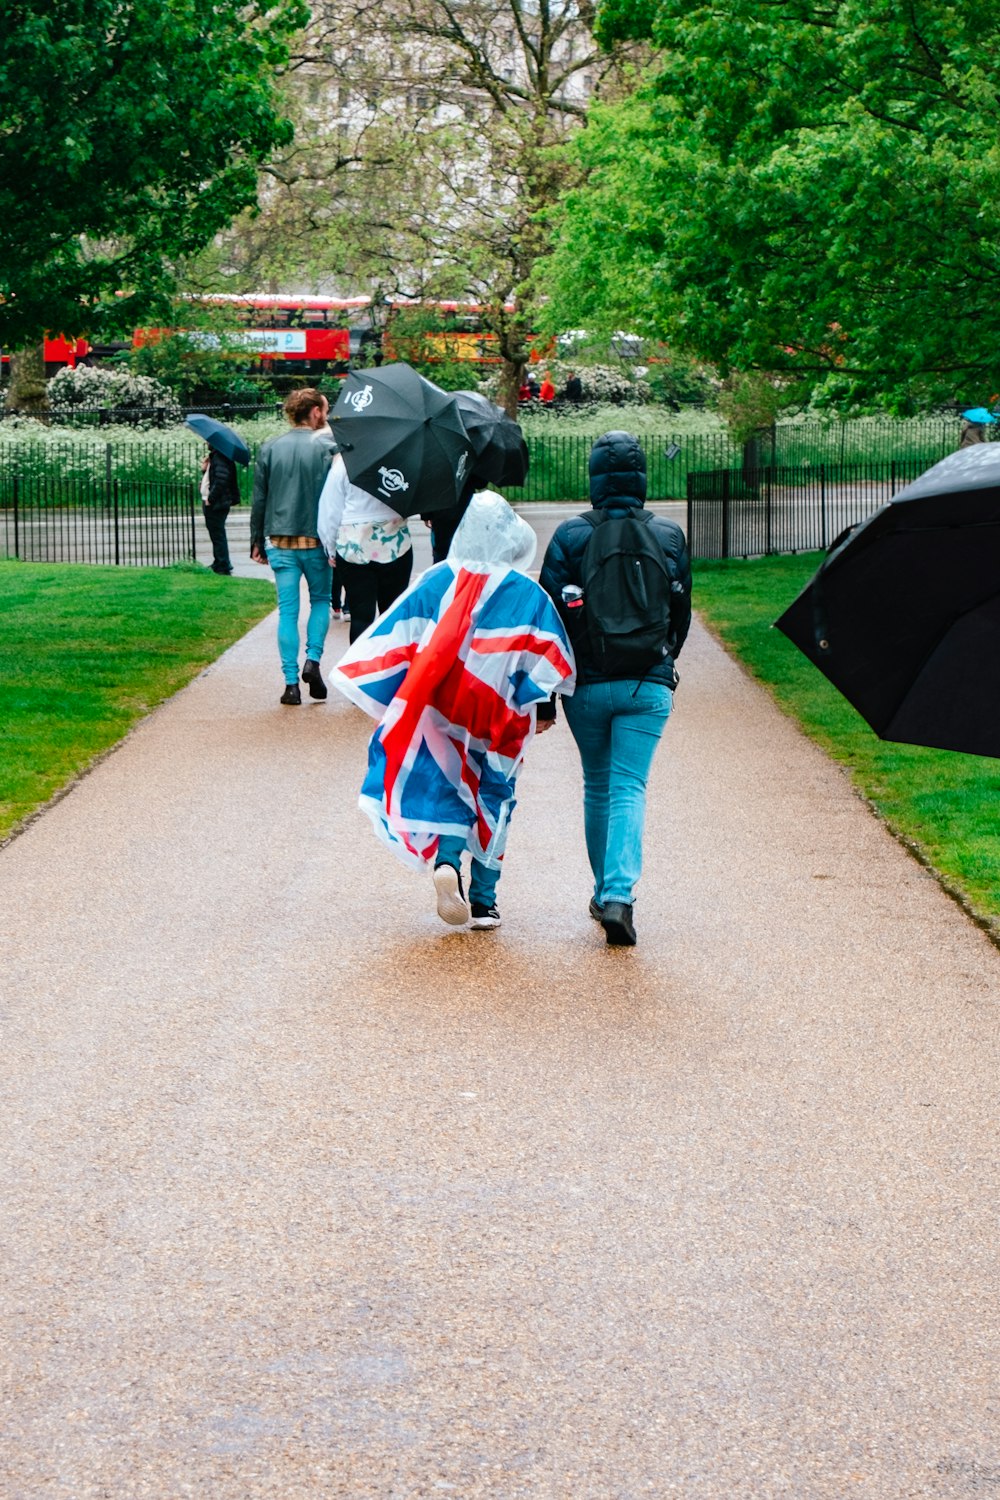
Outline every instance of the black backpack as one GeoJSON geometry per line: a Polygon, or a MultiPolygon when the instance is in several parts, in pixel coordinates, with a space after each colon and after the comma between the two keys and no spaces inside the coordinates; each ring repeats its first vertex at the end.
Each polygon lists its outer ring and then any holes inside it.
{"type": "Polygon", "coordinates": [[[583,611],[589,649],[597,670],[619,677],[642,677],[671,653],[670,604],[673,581],[662,546],[651,529],[651,513],[641,509],[622,516],[602,511],[587,512],[583,517],[593,528],[582,562],[583,611]]]}

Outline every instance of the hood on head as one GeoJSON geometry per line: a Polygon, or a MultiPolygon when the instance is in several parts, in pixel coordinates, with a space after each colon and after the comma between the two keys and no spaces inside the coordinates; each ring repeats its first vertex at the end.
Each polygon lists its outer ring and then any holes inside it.
{"type": "Polygon", "coordinates": [[[590,498],[594,506],[622,497],[645,501],[647,484],[645,455],[637,438],[625,431],[611,431],[598,438],[594,444],[589,458],[590,498]]]}
{"type": "Polygon", "coordinates": [[[473,496],[452,540],[448,555],[449,563],[477,568],[509,566],[523,572],[531,566],[538,541],[531,526],[517,515],[503,497],[491,491],[482,491],[473,496]]]}

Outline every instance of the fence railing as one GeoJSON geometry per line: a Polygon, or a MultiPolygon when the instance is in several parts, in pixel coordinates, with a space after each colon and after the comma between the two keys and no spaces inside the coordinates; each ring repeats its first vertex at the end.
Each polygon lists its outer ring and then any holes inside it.
{"type": "Polygon", "coordinates": [[[688,474],[687,486],[687,535],[690,554],[698,558],[734,558],[827,549],[842,531],[871,515],[928,467],[922,460],[893,459],[887,464],[859,464],[769,467],[760,469],[726,469],[688,474]]]}
{"type": "MultiPolygon", "coordinates": [[[[787,424],[749,451],[732,445],[724,434],[640,435],[647,461],[649,499],[688,501],[689,535],[694,556],[743,556],[826,547],[839,530],[873,511],[899,488],[958,446],[958,422],[944,419],[906,423],[787,424]],[[757,465],[749,460],[774,453],[781,461],[757,465]]],[[[92,434],[47,433],[0,440],[0,542],[7,556],[110,562],[169,562],[192,555],[201,449],[198,440],[167,431],[105,441],[92,434]]],[[[525,486],[503,491],[511,501],[586,504],[589,492],[590,434],[543,434],[529,437],[530,467],[525,486]]],[[[253,464],[237,469],[243,500],[251,500],[253,464]]],[[[247,434],[252,454],[260,443],[247,434]]]]}
{"type": "Polygon", "coordinates": [[[0,554],[10,559],[38,562],[66,562],[128,566],[163,566],[196,558],[196,484],[149,480],[138,482],[112,477],[102,484],[89,479],[0,474],[0,554]]]}

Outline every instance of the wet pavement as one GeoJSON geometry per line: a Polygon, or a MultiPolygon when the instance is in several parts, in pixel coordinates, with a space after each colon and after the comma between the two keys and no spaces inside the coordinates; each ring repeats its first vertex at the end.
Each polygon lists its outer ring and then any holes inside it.
{"type": "MultiPolygon", "coordinates": [[[[846,781],[697,626],[681,661],[683,680],[652,777],[636,950],[609,950],[588,914],[578,763],[565,723],[533,745],[521,783],[495,934],[448,930],[435,918],[431,883],[403,868],[376,842],[355,803],[370,725],[342,699],[284,709],[271,617],[150,719],[0,855],[0,1023],[2,1038],[0,1495],[6,1500],[311,1500],[315,1497],[682,1497],[686,1500],[966,1497],[1000,1491],[997,1106],[1000,954],[854,797],[846,781]]],[[[327,659],[347,642],[334,625],[327,659]]]]}

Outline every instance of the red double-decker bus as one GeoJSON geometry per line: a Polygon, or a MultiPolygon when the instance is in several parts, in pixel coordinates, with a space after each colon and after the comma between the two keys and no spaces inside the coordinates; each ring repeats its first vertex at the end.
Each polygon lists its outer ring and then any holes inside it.
{"type": "MultiPolygon", "coordinates": [[[[225,341],[226,348],[245,347],[248,368],[290,375],[344,374],[366,345],[378,347],[387,359],[407,357],[414,336],[393,338],[394,323],[402,329],[402,314],[412,310],[426,314],[426,324],[419,337],[422,356],[431,360],[456,360],[478,365],[497,365],[501,359],[496,335],[485,327],[482,307],[473,303],[388,299],[381,305],[383,332],[376,332],[369,297],[337,298],[282,293],[184,295],[177,302],[177,323],[172,327],[145,327],[136,329],[129,340],[96,343],[59,335],[47,336],[43,344],[47,375],[82,362],[92,363],[182,330],[194,339],[225,341]],[[212,310],[212,330],[198,327],[198,317],[185,318],[185,308],[212,310]]],[[[544,358],[547,351],[532,346],[530,359],[544,358]]]]}
{"type": "MultiPolygon", "coordinates": [[[[227,348],[245,347],[249,362],[278,366],[288,374],[346,373],[352,350],[352,323],[369,307],[369,298],[339,299],[296,295],[257,293],[244,295],[212,294],[182,298],[178,312],[182,322],[184,305],[232,314],[231,319],[216,317],[217,333],[197,329],[187,330],[192,338],[225,340],[227,348]]],[[[147,328],[134,331],[132,344],[137,347],[164,335],[168,330],[147,328]]]]}

